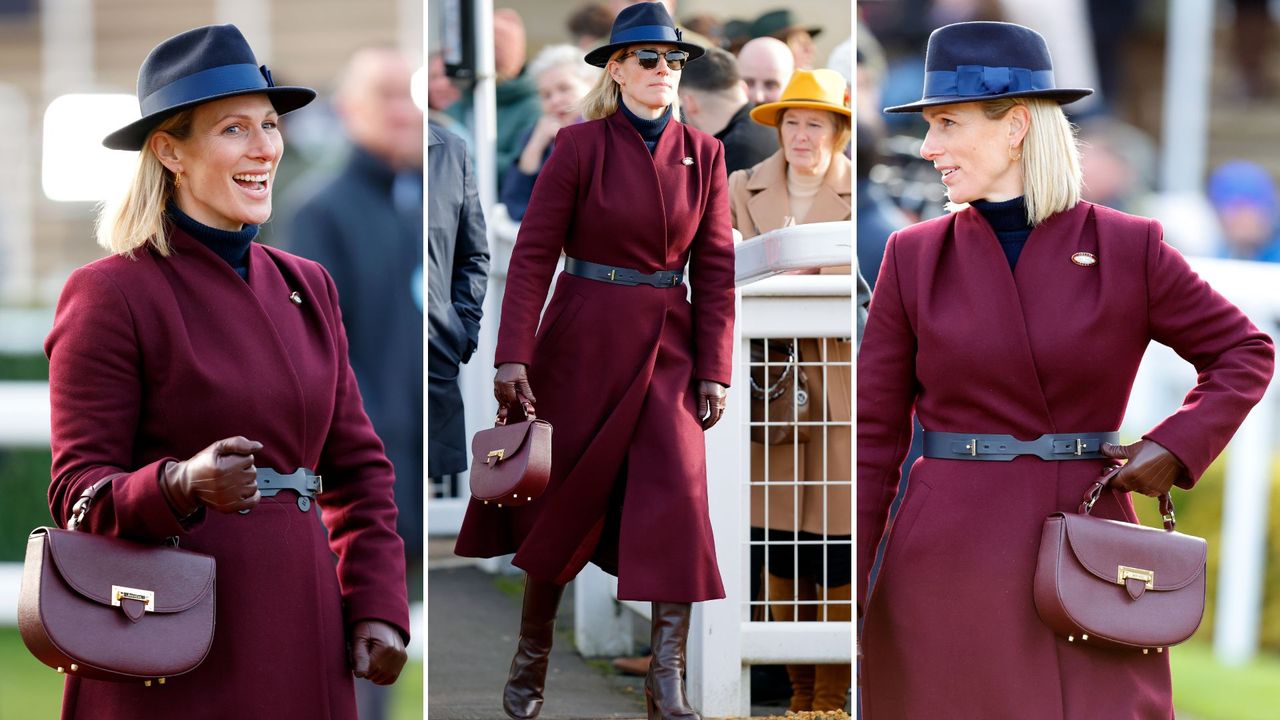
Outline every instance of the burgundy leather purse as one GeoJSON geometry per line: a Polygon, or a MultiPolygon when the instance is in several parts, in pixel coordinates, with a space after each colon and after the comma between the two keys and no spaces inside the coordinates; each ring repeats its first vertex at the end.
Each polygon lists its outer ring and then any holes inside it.
{"type": "Polygon", "coordinates": [[[470,474],[470,486],[473,497],[487,504],[492,502],[500,507],[526,505],[539,497],[547,486],[551,467],[552,427],[549,422],[537,419],[530,404],[525,406],[525,421],[510,423],[501,414],[495,422],[495,427],[477,432],[472,441],[473,459],[470,474]]]}
{"type": "Polygon", "coordinates": [[[1077,513],[1053,513],[1045,521],[1034,583],[1034,599],[1040,619],[1058,634],[1074,642],[1158,652],[1188,639],[1198,628],[1204,611],[1207,546],[1205,539],[1176,532],[1172,500],[1167,492],[1159,498],[1164,530],[1094,517],[1089,514],[1114,472],[1092,485],[1077,513]]]}
{"type": "Polygon", "coordinates": [[[110,481],[110,477],[88,488],[76,503],[67,529],[37,527],[29,536],[19,596],[18,623],[23,642],[37,659],[61,673],[101,680],[141,682],[148,686],[193,670],[206,658],[212,643],[215,621],[215,560],[211,556],[162,545],[148,545],[78,530],[96,493],[110,481]]]}

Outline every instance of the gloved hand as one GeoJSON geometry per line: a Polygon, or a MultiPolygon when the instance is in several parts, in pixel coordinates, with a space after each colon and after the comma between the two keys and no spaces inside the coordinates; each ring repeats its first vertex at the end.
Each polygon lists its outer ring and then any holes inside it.
{"type": "Polygon", "coordinates": [[[701,421],[704,431],[714,426],[722,416],[726,405],[727,387],[717,382],[706,380],[699,380],[698,417],[701,421]]]}
{"type": "Polygon", "coordinates": [[[181,517],[186,517],[203,505],[225,514],[255,507],[261,498],[257,485],[253,454],[264,447],[261,443],[237,436],[219,440],[185,461],[168,463],[161,475],[161,486],[168,500],[181,517]]]}
{"type": "Polygon", "coordinates": [[[398,631],[386,623],[378,620],[363,620],[355,623],[351,632],[350,649],[353,672],[356,677],[365,678],[378,685],[388,685],[395,682],[407,661],[407,655],[403,641],[398,631]]]}
{"type": "Polygon", "coordinates": [[[509,408],[517,406],[524,406],[526,415],[532,408],[531,403],[537,402],[528,381],[526,365],[518,363],[504,363],[498,366],[494,382],[494,393],[499,405],[498,417],[505,421],[509,408]]]}
{"type": "MultiPolygon", "coordinates": [[[[1128,445],[1115,445],[1104,442],[1099,450],[1109,458],[1127,460],[1122,469],[1110,480],[1109,487],[1122,491],[1134,491],[1153,497],[1157,497],[1169,491],[1175,480],[1187,471],[1181,462],[1168,450],[1151,440],[1141,440],[1128,445]]],[[[1104,474],[1112,469],[1108,467],[1104,474]]]]}

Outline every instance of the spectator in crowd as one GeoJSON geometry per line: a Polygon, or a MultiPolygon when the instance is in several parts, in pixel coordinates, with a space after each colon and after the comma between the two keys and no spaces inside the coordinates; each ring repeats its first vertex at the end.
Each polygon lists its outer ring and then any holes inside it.
{"type": "MultiPolygon", "coordinates": [[[[398,49],[368,48],[353,53],[339,82],[333,103],[351,145],[348,157],[337,172],[315,182],[303,182],[301,188],[314,188],[284,223],[285,243],[295,253],[323,264],[333,278],[347,332],[350,359],[364,405],[396,474],[397,533],[403,538],[408,569],[421,568],[423,536],[422,399],[422,142],[423,116],[409,94],[413,65],[398,49]]],[[[356,686],[360,717],[375,720],[387,717],[389,693],[385,689],[363,683],[356,686]]]]}
{"type": "Polygon", "coordinates": [[[769,37],[751,39],[744,44],[738,56],[739,73],[746,87],[748,99],[754,105],[776,102],[780,96],[795,68],[794,56],[786,44],[779,40],[769,37]]]}
{"type": "Polygon", "coordinates": [[[567,44],[545,46],[529,65],[528,74],[537,87],[541,106],[541,115],[533,127],[522,137],[521,149],[516,160],[505,172],[500,191],[500,200],[513,220],[518,221],[522,219],[539,172],[551,152],[556,133],[563,127],[582,122],[580,103],[600,74],[597,69],[581,61],[583,54],[579,49],[567,44]]]}
{"type": "Polygon", "coordinates": [[[772,37],[784,42],[793,54],[795,68],[810,69],[814,67],[816,48],[813,38],[820,34],[822,28],[801,26],[790,9],[780,9],[763,13],[752,22],[751,33],[753,38],[772,37]]]}
{"type": "Polygon", "coordinates": [[[880,104],[880,84],[886,68],[884,55],[876,38],[860,22],[857,29],[856,78],[858,96],[856,135],[857,257],[859,269],[873,289],[888,239],[893,232],[909,224],[910,220],[891,200],[883,187],[871,180],[871,171],[881,160],[880,146],[885,137],[886,131],[880,104]]]}
{"type": "Polygon", "coordinates": [[[1221,165],[1209,176],[1208,195],[1220,221],[1221,229],[1220,241],[1217,253],[1219,257],[1266,262],[1280,262],[1280,205],[1275,184],[1269,172],[1258,164],[1244,160],[1232,160],[1221,165]]]}
{"type": "Polygon", "coordinates": [[[718,48],[709,48],[701,61],[687,66],[680,83],[680,102],[687,122],[705,133],[713,135],[724,143],[726,172],[730,173],[753,166],[773,154],[778,148],[775,132],[763,125],[751,121],[749,114],[751,107],[737,69],[737,62],[731,54],[718,48]]]}
{"type": "Polygon", "coordinates": [[[541,103],[536,86],[525,69],[526,55],[526,34],[522,18],[516,10],[508,8],[494,10],[493,18],[495,38],[494,58],[497,81],[496,89],[497,131],[495,146],[496,171],[499,177],[517,158],[521,150],[521,140],[538,121],[541,103]]]}
{"type": "Polygon", "coordinates": [[[753,38],[750,33],[751,21],[739,19],[729,19],[722,24],[721,35],[724,41],[724,48],[737,57],[740,53],[743,46],[753,38]]]}
{"type": "Polygon", "coordinates": [[[567,22],[567,27],[570,36],[575,46],[584,51],[592,49],[606,40],[609,34],[612,22],[612,16],[609,9],[605,4],[598,2],[589,2],[581,6],[570,15],[567,22]]]}
{"type": "Polygon", "coordinates": [[[461,93],[446,73],[446,69],[442,52],[434,51],[428,56],[428,80],[427,93],[428,116],[429,120],[448,127],[453,126],[462,127],[459,122],[444,112],[460,100],[461,93]]]}
{"type": "Polygon", "coordinates": [[[1079,127],[1082,173],[1085,180],[1081,196],[1085,200],[1135,214],[1150,214],[1149,197],[1155,182],[1156,164],[1156,149],[1150,137],[1138,128],[1111,117],[1099,116],[1082,121],[1079,127]]]}
{"type": "MultiPolygon", "coordinates": [[[[761,354],[773,357],[773,346],[783,345],[782,365],[793,355],[801,363],[822,363],[830,366],[792,366],[798,382],[807,377],[808,420],[833,424],[810,429],[807,443],[797,430],[789,440],[761,433],[768,442],[751,442],[751,521],[753,538],[772,541],[767,547],[766,599],[774,619],[848,621],[851,617],[851,464],[852,344],[849,338],[802,339],[793,348],[785,341],[770,341],[761,354]]],[[[851,136],[851,116],[845,79],[836,70],[796,70],[778,102],[761,105],[750,111],[754,121],[776,128],[781,149],[758,165],[731,174],[729,186],[732,220],[744,239],[795,224],[851,220],[851,161],[843,154],[851,136]]],[[[850,665],[788,665],[792,688],[790,712],[832,711],[844,708],[851,677],[850,665]]],[[[850,267],[823,268],[823,272],[849,274],[850,267]]],[[[770,396],[772,380],[761,383],[764,399],[770,396]]],[[[781,404],[764,400],[771,412],[781,404]]],[[[782,402],[791,403],[791,394],[785,392],[782,402]]]]}

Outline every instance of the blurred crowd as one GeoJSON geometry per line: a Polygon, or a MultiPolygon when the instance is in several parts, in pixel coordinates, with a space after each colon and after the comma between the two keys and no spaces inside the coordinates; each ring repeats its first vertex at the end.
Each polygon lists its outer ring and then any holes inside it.
{"type": "MultiPolygon", "coordinates": [[[[1185,254],[1267,262],[1280,262],[1280,201],[1273,172],[1262,164],[1267,158],[1215,158],[1198,193],[1171,195],[1158,186],[1159,151],[1156,138],[1160,130],[1160,98],[1167,4],[1142,3],[1137,0],[1067,0],[1046,11],[1027,0],[860,0],[858,4],[857,68],[858,252],[861,271],[873,284],[888,234],[905,225],[944,212],[945,190],[932,166],[918,156],[925,128],[916,114],[884,115],[881,108],[917,98],[923,84],[924,50],[930,31],[948,23],[973,20],[1011,21],[1031,26],[1047,37],[1062,82],[1099,90],[1094,97],[1066,108],[1079,131],[1085,186],[1083,199],[1163,221],[1167,240],[1185,254]]],[[[1277,99],[1267,55],[1275,25],[1266,0],[1232,0],[1223,10],[1217,57],[1228,61],[1214,71],[1214,99],[1244,109],[1263,107],[1277,99]]]]}

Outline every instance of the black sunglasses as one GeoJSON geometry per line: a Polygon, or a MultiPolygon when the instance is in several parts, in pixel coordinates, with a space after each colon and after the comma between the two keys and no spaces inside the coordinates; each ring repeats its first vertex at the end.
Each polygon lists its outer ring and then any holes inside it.
{"type": "Polygon", "coordinates": [[[689,53],[681,50],[672,50],[662,54],[654,49],[641,49],[626,52],[617,58],[617,62],[621,62],[629,56],[634,55],[643,69],[650,70],[656,68],[660,57],[664,57],[668,68],[673,71],[678,71],[682,70],[689,57],[689,53]]]}

